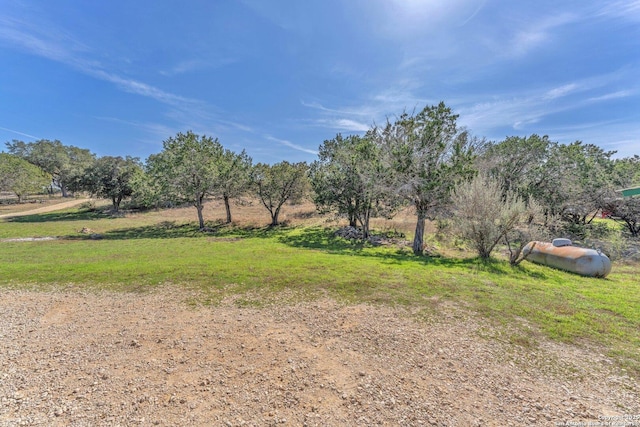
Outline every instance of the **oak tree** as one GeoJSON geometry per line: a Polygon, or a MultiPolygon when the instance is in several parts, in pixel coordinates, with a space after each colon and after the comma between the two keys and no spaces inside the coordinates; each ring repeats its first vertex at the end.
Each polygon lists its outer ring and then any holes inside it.
{"type": "Polygon", "coordinates": [[[204,229],[205,225],[202,211],[207,198],[215,194],[219,186],[220,178],[220,160],[223,155],[223,148],[217,139],[205,136],[200,136],[189,130],[187,133],[178,133],[175,137],[171,137],[164,141],[162,152],[149,157],[147,161],[147,172],[151,180],[155,181],[160,193],[165,200],[187,203],[192,204],[197,210],[198,221],[200,229],[204,229]]]}
{"type": "Polygon", "coordinates": [[[423,254],[424,243],[425,219],[432,218],[449,203],[451,191],[458,182],[472,176],[474,172],[473,164],[474,156],[470,137],[467,132],[459,130],[456,123],[458,117],[442,101],[438,106],[427,106],[417,114],[403,113],[393,124],[388,121],[385,128],[379,129],[376,133],[384,147],[388,161],[394,172],[393,177],[395,192],[413,205],[416,212],[417,219],[412,249],[415,254],[423,254]]]}
{"type": "Polygon", "coordinates": [[[6,144],[9,153],[16,155],[38,166],[46,172],[51,175],[53,185],[59,188],[63,197],[69,197],[69,186],[73,183],[79,181],[85,169],[95,161],[95,155],[90,152],[90,150],[66,145],[57,140],[52,141],[43,139],[37,141],[26,143],[22,141],[15,140],[6,144]]]}
{"type": "Polygon", "coordinates": [[[0,153],[0,191],[10,191],[16,195],[20,204],[23,200],[23,197],[29,194],[41,192],[46,188],[51,181],[51,176],[45,172],[39,167],[19,157],[5,153],[0,153]]]}
{"type": "Polygon", "coordinates": [[[279,225],[279,216],[281,209],[285,202],[301,198],[305,193],[307,186],[307,164],[303,162],[297,163],[290,163],[286,161],[272,165],[261,163],[256,164],[253,168],[252,173],[252,179],[254,191],[256,195],[265,208],[269,211],[271,218],[271,226],[275,226],[279,225]]]}

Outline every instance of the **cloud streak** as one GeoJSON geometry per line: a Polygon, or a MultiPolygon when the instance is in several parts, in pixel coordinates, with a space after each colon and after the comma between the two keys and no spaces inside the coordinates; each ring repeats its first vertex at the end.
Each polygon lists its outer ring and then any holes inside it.
{"type": "Polygon", "coordinates": [[[56,61],[70,64],[75,66],[79,61],[73,56],[79,52],[84,52],[88,50],[86,46],[76,40],[67,33],[51,26],[37,26],[25,21],[4,16],[0,16],[0,40],[14,47],[32,54],[56,61]]]}
{"type": "Polygon", "coordinates": [[[180,108],[203,107],[205,102],[184,97],[164,91],[158,88],[136,80],[123,77],[107,70],[97,61],[86,57],[90,53],[90,49],[67,33],[50,25],[35,26],[27,22],[6,17],[0,17],[0,39],[14,48],[32,55],[43,57],[66,65],[95,78],[112,83],[125,92],[131,93],[150,98],[165,104],[180,108]]]}
{"type": "Polygon", "coordinates": [[[177,133],[182,130],[177,128],[171,127],[164,124],[147,122],[141,122],[126,120],[114,117],[97,117],[96,115],[95,119],[98,120],[121,124],[122,124],[136,128],[145,132],[153,134],[157,136],[162,139],[166,139],[168,137],[177,133]]]}
{"type": "MultiPolygon", "coordinates": [[[[165,112],[165,117],[171,120],[176,126],[170,126],[122,121],[155,136],[165,139],[169,136],[185,129],[201,130],[206,129],[224,130],[230,127],[246,131],[251,129],[240,124],[221,120],[219,112],[205,101],[186,97],[166,91],[142,81],[124,76],[110,70],[98,60],[94,59],[92,50],[68,33],[47,22],[32,23],[21,20],[0,16],[0,44],[4,44],[16,50],[63,64],[86,75],[111,84],[121,91],[156,101],[172,108],[165,112]]],[[[174,73],[186,72],[201,64],[194,62],[179,64],[174,73]]]]}
{"type": "Polygon", "coordinates": [[[622,90],[595,97],[588,98],[588,102],[598,102],[616,99],[624,98],[632,96],[637,94],[637,91],[631,90],[622,90]]]}
{"type": "Polygon", "coordinates": [[[351,106],[328,107],[322,103],[317,101],[311,102],[301,101],[301,105],[318,112],[320,117],[309,120],[315,125],[336,131],[365,132],[371,128],[374,123],[385,122],[388,117],[401,114],[405,110],[410,112],[416,109],[421,109],[424,105],[437,103],[438,101],[425,99],[414,94],[420,89],[418,84],[411,79],[403,78],[399,82],[368,96],[359,105],[351,106]]]}
{"type": "Polygon", "coordinates": [[[620,72],[565,84],[540,91],[528,91],[513,95],[494,96],[487,102],[460,99],[456,101],[461,124],[469,128],[474,132],[492,139],[499,139],[511,134],[510,128],[518,134],[535,133],[547,134],[553,139],[563,143],[579,140],[599,145],[603,148],[617,150],[619,156],[627,156],[640,151],[640,142],[637,138],[637,121],[622,117],[610,120],[601,120],[596,122],[589,118],[575,119],[571,125],[558,125],[554,118],[569,111],[578,110],[594,104],[620,98],[637,96],[638,91],[634,89],[615,91],[596,96],[589,97],[584,95],[608,87],[620,77],[620,72]]]}
{"type": "Polygon", "coordinates": [[[518,28],[508,37],[503,39],[498,42],[497,46],[499,50],[495,52],[504,57],[510,58],[515,57],[521,57],[547,43],[551,42],[554,31],[579,19],[577,15],[566,13],[561,13],[550,18],[546,17],[527,25],[522,29],[518,28]],[[501,41],[506,39],[506,45],[501,41]]]}
{"type": "Polygon", "coordinates": [[[81,70],[85,73],[100,79],[114,84],[124,91],[153,99],[162,103],[176,107],[185,108],[196,106],[204,107],[205,103],[199,100],[187,98],[164,91],[158,88],[133,79],[128,79],[105,71],[100,69],[88,68],[82,67],[81,70]]]}
{"type": "Polygon", "coordinates": [[[277,138],[267,135],[263,136],[268,140],[271,141],[276,142],[280,144],[294,149],[303,152],[310,154],[317,155],[318,153],[317,151],[309,149],[293,143],[287,140],[277,138]]]}
{"type": "Polygon", "coordinates": [[[0,130],[2,130],[19,135],[27,137],[33,139],[38,140],[42,138],[25,133],[8,128],[4,127],[0,127],[0,130]]]}
{"type": "Polygon", "coordinates": [[[618,18],[635,21],[640,21],[640,0],[614,0],[616,1],[605,2],[604,5],[601,5],[596,13],[597,16],[604,16],[618,18]]]}
{"type": "Polygon", "coordinates": [[[235,58],[228,57],[224,58],[218,58],[213,62],[200,59],[185,60],[168,69],[159,71],[160,74],[164,76],[171,77],[195,71],[203,69],[217,68],[232,64],[237,61],[235,58]]]}

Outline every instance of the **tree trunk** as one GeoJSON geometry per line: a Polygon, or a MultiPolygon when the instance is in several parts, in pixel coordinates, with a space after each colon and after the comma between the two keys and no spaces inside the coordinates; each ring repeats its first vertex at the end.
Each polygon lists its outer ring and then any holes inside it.
{"type": "Polygon", "coordinates": [[[637,237],[640,233],[640,226],[636,227],[636,222],[628,220],[624,220],[627,225],[627,227],[633,237],[637,237]]]}
{"type": "Polygon", "coordinates": [[[278,226],[279,224],[278,218],[279,214],[280,208],[276,208],[275,210],[271,211],[271,215],[272,219],[271,226],[278,226]]]}
{"type": "Polygon", "coordinates": [[[112,202],[113,210],[116,212],[118,212],[118,204],[116,200],[116,196],[112,197],[112,202]]]}
{"type": "Polygon", "coordinates": [[[424,243],[423,243],[425,227],[425,220],[426,216],[424,212],[418,209],[418,216],[412,248],[415,255],[422,255],[423,251],[424,243]]]}
{"type": "Polygon", "coordinates": [[[363,239],[368,239],[370,236],[370,230],[369,226],[370,220],[370,213],[371,211],[370,206],[369,208],[365,210],[362,214],[361,227],[362,227],[363,239]]]}
{"type": "Polygon", "coordinates": [[[226,216],[226,223],[228,223],[228,224],[232,222],[232,219],[230,207],[230,203],[229,196],[225,193],[224,195],[223,193],[224,204],[225,202],[226,216]]]}
{"type": "Polygon", "coordinates": [[[358,211],[358,203],[357,201],[353,204],[352,208],[350,205],[349,218],[349,226],[356,228],[357,227],[358,211]]]}
{"type": "Polygon", "coordinates": [[[362,227],[363,239],[368,239],[370,236],[369,228],[369,224],[368,220],[366,220],[362,223],[362,227]]]}
{"type": "Polygon", "coordinates": [[[70,197],[69,196],[67,189],[65,184],[60,183],[60,187],[63,199],[64,198],[70,197]]]}
{"type": "Polygon", "coordinates": [[[203,205],[201,201],[199,201],[196,205],[198,215],[199,225],[200,230],[203,230],[205,227],[202,211],[203,211],[203,205]]]}

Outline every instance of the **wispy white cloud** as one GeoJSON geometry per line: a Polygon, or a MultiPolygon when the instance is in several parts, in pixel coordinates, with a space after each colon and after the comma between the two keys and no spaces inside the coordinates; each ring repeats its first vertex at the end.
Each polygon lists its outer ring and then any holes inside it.
{"type": "Polygon", "coordinates": [[[477,133],[492,137],[493,129],[499,129],[510,128],[514,130],[523,131],[530,129],[530,125],[540,123],[544,118],[560,112],[575,108],[576,104],[560,102],[550,103],[545,94],[540,94],[532,92],[515,95],[503,96],[492,96],[489,101],[479,102],[456,100],[457,106],[456,110],[460,115],[460,123],[477,133]]]}
{"type": "Polygon", "coordinates": [[[379,112],[376,108],[368,105],[362,105],[361,107],[329,108],[317,102],[307,102],[301,101],[302,105],[319,113],[319,117],[315,117],[304,121],[307,125],[322,127],[332,131],[365,132],[370,129],[370,125],[366,124],[365,121],[374,122],[379,112]]]}
{"type": "MultiPolygon", "coordinates": [[[[178,121],[180,125],[169,125],[165,123],[149,122],[129,120],[116,117],[93,116],[94,119],[132,127],[149,135],[149,136],[137,140],[147,145],[161,145],[162,141],[181,132],[191,130],[197,134],[204,135],[214,136],[227,131],[231,128],[238,129],[251,134],[256,134],[253,129],[234,122],[224,121],[220,121],[221,124],[215,123],[213,124],[201,122],[194,120],[187,122],[178,121]]],[[[233,146],[240,150],[245,148],[237,145],[237,143],[229,143],[225,140],[221,141],[227,148],[233,146]]],[[[171,120],[172,124],[177,121],[171,120]]]]}
{"type": "Polygon", "coordinates": [[[191,72],[198,70],[217,68],[232,64],[237,61],[235,58],[227,57],[223,57],[212,61],[210,60],[206,61],[202,59],[194,59],[182,61],[170,68],[158,71],[160,74],[165,76],[170,77],[191,72]]]}
{"type": "Polygon", "coordinates": [[[407,108],[411,109],[418,105],[428,102],[428,100],[416,94],[423,85],[419,78],[413,79],[406,77],[385,89],[373,94],[370,98],[370,102],[376,105],[374,109],[379,113],[383,112],[388,115],[390,110],[394,112],[407,108]]]}
{"type": "Polygon", "coordinates": [[[541,88],[537,90],[527,89],[515,93],[486,95],[487,101],[477,102],[478,95],[468,99],[462,98],[454,100],[454,104],[458,106],[461,121],[469,128],[479,131],[486,129],[510,127],[516,130],[523,130],[534,124],[539,123],[545,118],[561,112],[574,110],[596,103],[618,98],[633,96],[638,93],[637,84],[629,77],[636,72],[633,70],[619,70],[611,73],[595,76],[546,88],[541,88]],[[620,90],[595,96],[589,95],[619,84],[629,85],[629,89],[620,90]]]}
{"type": "Polygon", "coordinates": [[[167,76],[173,76],[189,72],[203,67],[204,65],[203,61],[195,59],[197,60],[189,60],[181,62],[169,69],[159,71],[160,74],[167,76]]]}
{"type": "Polygon", "coordinates": [[[29,138],[37,140],[42,138],[22,132],[8,128],[4,127],[0,127],[0,130],[2,130],[29,138]]]}
{"type": "Polygon", "coordinates": [[[460,118],[460,124],[470,128],[472,132],[493,139],[500,139],[512,133],[507,129],[511,129],[516,134],[525,134],[536,133],[549,135],[552,140],[564,143],[569,143],[578,140],[598,145],[607,150],[617,150],[619,158],[640,152],[640,139],[638,139],[638,127],[636,121],[627,119],[600,121],[582,121],[578,119],[570,125],[553,125],[553,121],[547,120],[557,114],[585,106],[589,101],[576,101],[555,103],[551,104],[544,97],[533,94],[524,94],[518,97],[497,97],[486,103],[475,103],[457,108],[460,118]]]}
{"type": "Polygon", "coordinates": [[[119,76],[100,69],[82,67],[81,71],[105,81],[111,82],[124,91],[150,98],[163,103],[177,107],[191,107],[199,105],[204,107],[205,103],[199,100],[188,98],[173,94],[134,79],[130,79],[119,76]]]}
{"type": "Polygon", "coordinates": [[[157,136],[159,140],[165,139],[185,129],[169,126],[165,124],[149,122],[142,122],[129,120],[113,117],[105,117],[95,116],[94,118],[98,120],[121,124],[133,127],[145,132],[157,136]]]}
{"type": "Polygon", "coordinates": [[[597,2],[598,8],[595,15],[626,19],[627,20],[640,21],[640,0],[616,0],[612,1],[597,2]]]}
{"type": "Polygon", "coordinates": [[[52,26],[44,26],[36,25],[26,21],[5,16],[0,16],[0,43],[4,43],[16,48],[38,56],[44,57],[55,61],[68,63],[75,66],[77,62],[87,62],[79,60],[73,56],[80,52],[86,52],[89,48],[74,38],[68,33],[52,26]]]}
{"type": "Polygon", "coordinates": [[[366,131],[371,127],[366,124],[357,122],[353,120],[347,119],[339,119],[334,122],[334,126],[339,129],[350,130],[348,131],[364,132],[366,131]]]}
{"type": "Polygon", "coordinates": [[[636,123],[623,120],[607,120],[586,122],[573,125],[562,125],[548,128],[548,132],[552,135],[553,139],[562,142],[567,143],[578,140],[598,145],[606,150],[614,150],[618,153],[614,156],[619,158],[631,156],[640,153],[640,140],[638,137],[638,131],[636,123]]]}
{"type": "Polygon", "coordinates": [[[624,98],[632,96],[637,94],[638,92],[634,90],[621,90],[594,97],[588,98],[588,101],[593,102],[597,102],[610,100],[624,98]]]}
{"type": "Polygon", "coordinates": [[[220,123],[228,126],[234,129],[249,133],[257,133],[257,131],[252,127],[245,124],[227,120],[219,120],[220,123]]]}
{"type": "MultiPolygon", "coordinates": [[[[231,128],[251,133],[251,128],[229,120],[222,120],[220,113],[215,107],[202,100],[190,98],[166,91],[158,87],[113,71],[94,58],[92,50],[69,34],[53,25],[36,25],[20,20],[0,17],[0,42],[20,51],[61,63],[91,77],[110,83],[122,91],[154,100],[171,108],[164,113],[168,123],[173,123],[173,125],[137,122],[121,120],[122,122],[146,132],[153,138],[164,139],[179,132],[190,129],[204,134],[217,135],[231,128]]],[[[187,72],[190,67],[196,67],[200,65],[194,62],[181,64],[173,72],[187,72]]]]}
{"type": "Polygon", "coordinates": [[[192,107],[196,105],[203,105],[202,101],[187,98],[167,92],[148,84],[129,78],[123,77],[106,69],[99,61],[91,58],[91,51],[86,45],[80,42],[68,33],[51,25],[41,25],[37,26],[28,22],[7,17],[0,17],[0,41],[26,53],[38,56],[62,63],[90,76],[115,84],[121,90],[143,96],[176,107],[192,107]]]}
{"type": "Polygon", "coordinates": [[[310,122],[317,126],[324,127],[328,129],[358,132],[364,132],[370,129],[372,124],[385,122],[390,116],[400,114],[404,111],[411,112],[435,101],[423,98],[416,95],[420,88],[418,83],[409,79],[400,79],[398,82],[382,90],[372,93],[356,105],[329,107],[318,101],[309,102],[301,101],[302,105],[319,113],[319,117],[312,118],[310,122]]]}
{"type": "Polygon", "coordinates": [[[342,118],[343,119],[316,119],[311,121],[314,125],[329,129],[341,131],[360,132],[365,132],[370,129],[370,126],[364,123],[358,122],[354,120],[342,118]]]}
{"type": "Polygon", "coordinates": [[[538,117],[534,117],[517,121],[513,124],[513,129],[518,130],[523,130],[527,128],[529,126],[537,123],[540,122],[541,118],[539,115],[538,117]]]}
{"type": "Polygon", "coordinates": [[[497,52],[500,56],[513,57],[523,56],[532,50],[542,45],[553,41],[553,35],[555,30],[566,25],[577,21],[580,16],[569,13],[561,13],[550,17],[546,17],[526,24],[521,28],[513,28],[513,33],[509,36],[499,40],[495,40],[496,46],[499,50],[497,52]]]}
{"type": "Polygon", "coordinates": [[[573,93],[581,87],[576,83],[570,83],[548,90],[542,99],[551,100],[561,98],[573,93]]]}
{"type": "Polygon", "coordinates": [[[299,151],[304,152],[310,154],[317,155],[318,153],[317,151],[306,148],[297,144],[295,144],[287,140],[277,138],[267,135],[264,136],[267,140],[272,141],[281,144],[299,151]]]}
{"type": "Polygon", "coordinates": [[[366,4],[368,9],[374,10],[373,17],[373,23],[383,34],[396,38],[414,37],[417,35],[431,33],[446,28],[463,26],[473,19],[485,5],[485,0],[450,0],[446,2],[418,0],[379,0],[373,1],[369,0],[366,4]]]}
{"type": "Polygon", "coordinates": [[[306,107],[318,110],[322,112],[335,114],[342,115],[350,115],[362,117],[370,117],[375,114],[375,110],[367,106],[351,107],[330,108],[317,101],[309,102],[302,100],[301,104],[306,107]]]}
{"type": "Polygon", "coordinates": [[[463,26],[473,20],[484,7],[486,3],[486,0],[481,0],[483,1],[479,1],[476,8],[471,15],[466,18],[459,26],[463,26]]]}

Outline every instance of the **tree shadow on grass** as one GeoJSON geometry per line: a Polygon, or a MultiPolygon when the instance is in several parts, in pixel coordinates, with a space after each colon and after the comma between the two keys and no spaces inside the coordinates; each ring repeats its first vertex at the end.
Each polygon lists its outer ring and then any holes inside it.
{"type": "MultiPolygon", "coordinates": [[[[304,228],[281,226],[243,227],[218,221],[208,223],[204,230],[200,230],[196,223],[177,223],[173,220],[151,225],[111,230],[100,235],[99,239],[112,240],[192,238],[205,238],[211,241],[236,241],[259,238],[274,239],[283,244],[296,248],[320,251],[331,254],[347,255],[376,258],[387,264],[417,264],[426,266],[459,267],[472,271],[503,275],[510,275],[516,271],[534,278],[545,279],[545,274],[529,271],[520,266],[515,270],[506,263],[495,259],[483,260],[476,258],[457,258],[435,255],[415,256],[409,248],[397,246],[379,250],[368,241],[346,239],[336,235],[334,229],[317,227],[304,228]]],[[[72,240],[87,240],[96,239],[95,235],[75,235],[65,237],[72,240]]]]}
{"type": "MultiPolygon", "coordinates": [[[[202,231],[196,223],[178,223],[174,221],[165,221],[155,224],[143,226],[116,229],[107,231],[99,235],[99,239],[110,240],[153,239],[192,238],[207,238],[214,241],[217,239],[231,239],[236,240],[246,238],[271,238],[286,233],[289,229],[281,227],[241,227],[231,224],[226,224],[220,220],[213,222],[207,222],[205,227],[202,231]]],[[[75,240],[85,240],[96,239],[96,235],[88,235],[79,235],[67,236],[64,238],[75,240]]]]}
{"type": "Polygon", "coordinates": [[[510,267],[503,262],[495,259],[483,260],[476,258],[457,258],[434,255],[415,256],[410,249],[403,247],[397,247],[397,249],[377,250],[371,249],[375,246],[367,241],[346,239],[335,235],[335,230],[321,227],[300,229],[298,233],[287,233],[279,236],[279,241],[292,247],[308,249],[319,250],[329,253],[342,254],[350,254],[356,256],[379,258],[382,262],[390,264],[419,264],[427,266],[461,267],[475,271],[504,275],[512,274],[510,267]]]}

